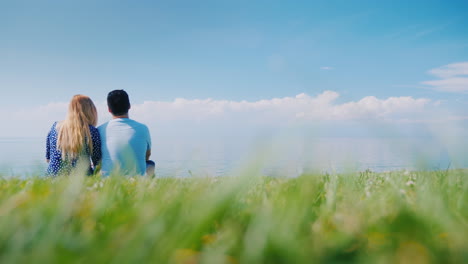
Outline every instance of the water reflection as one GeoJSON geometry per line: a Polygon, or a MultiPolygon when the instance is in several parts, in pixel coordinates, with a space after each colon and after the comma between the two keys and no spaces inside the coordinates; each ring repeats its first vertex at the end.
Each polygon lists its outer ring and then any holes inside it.
{"type": "MultiPolygon", "coordinates": [[[[292,140],[281,140],[258,145],[228,141],[220,142],[177,142],[153,144],[153,158],[157,163],[157,175],[164,177],[188,177],[192,175],[203,176],[221,176],[228,175],[238,168],[251,162],[261,162],[262,172],[267,175],[290,176],[295,176],[307,171],[320,171],[337,172],[347,170],[362,171],[368,169],[375,171],[384,171],[408,169],[445,169],[449,167],[468,167],[468,164],[453,164],[446,149],[441,145],[422,139],[413,138],[409,139],[342,138],[324,138],[307,140],[299,138],[292,140]]],[[[25,176],[43,174],[47,165],[44,159],[44,138],[0,138],[0,173],[4,175],[18,175],[25,176]]]]}

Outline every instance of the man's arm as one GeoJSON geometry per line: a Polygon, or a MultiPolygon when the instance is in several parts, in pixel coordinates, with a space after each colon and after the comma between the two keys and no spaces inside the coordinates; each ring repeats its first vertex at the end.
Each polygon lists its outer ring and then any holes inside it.
{"type": "Polygon", "coordinates": [[[149,159],[151,155],[151,136],[149,130],[147,126],[145,126],[146,130],[147,138],[147,147],[146,156],[146,160],[150,160],[149,159]]]}
{"type": "Polygon", "coordinates": [[[148,149],[146,152],[146,160],[150,160],[149,159],[151,155],[151,149],[148,149]]]}

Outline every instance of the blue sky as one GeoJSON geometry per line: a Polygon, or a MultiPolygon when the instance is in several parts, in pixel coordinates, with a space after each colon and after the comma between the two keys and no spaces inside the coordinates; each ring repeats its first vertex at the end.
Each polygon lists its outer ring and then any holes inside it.
{"type": "MultiPolygon", "coordinates": [[[[0,2],[0,86],[3,93],[1,109],[15,112],[56,103],[66,103],[75,93],[87,94],[97,102],[104,102],[107,92],[114,89],[126,89],[130,94],[133,104],[138,105],[145,101],[158,102],[173,102],[177,97],[190,100],[211,98],[218,101],[251,102],[296,96],[303,93],[314,98],[329,90],[340,95],[332,101],[337,104],[355,103],[369,96],[378,98],[380,106],[372,106],[373,111],[381,111],[390,97],[421,99],[429,99],[431,106],[436,104],[457,118],[468,117],[467,75],[468,67],[468,1],[273,1],[32,1],[4,1],[0,2]],[[447,65],[452,65],[456,74],[435,75],[429,71],[438,71],[447,65]],[[451,83],[456,82],[458,86],[450,91],[443,84],[429,84],[440,79],[451,83]]],[[[392,102],[393,113],[401,106],[392,102]]],[[[304,110],[299,109],[295,116],[302,116],[304,110]]],[[[335,110],[341,113],[347,106],[335,110]]]]}
{"type": "Polygon", "coordinates": [[[82,92],[96,98],[104,98],[107,91],[118,87],[131,91],[136,103],[145,100],[171,100],[178,97],[253,100],[276,97],[293,96],[300,93],[315,94],[327,89],[340,92],[344,99],[358,99],[371,94],[378,97],[401,96],[425,97],[435,99],[466,99],[465,95],[435,92],[421,87],[420,83],[432,79],[426,71],[445,65],[468,60],[468,1],[351,1],[0,1],[0,57],[0,83],[2,90],[7,89],[10,103],[21,101],[40,104],[50,101],[67,101],[74,92],[82,92]],[[332,67],[326,71],[320,67],[332,67]],[[31,98],[23,98],[26,92],[31,98]]]}

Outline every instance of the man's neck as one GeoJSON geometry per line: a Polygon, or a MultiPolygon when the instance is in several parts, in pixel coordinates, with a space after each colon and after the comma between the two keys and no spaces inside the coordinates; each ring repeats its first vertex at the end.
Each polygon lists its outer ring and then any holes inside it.
{"type": "Polygon", "coordinates": [[[123,115],[113,116],[113,119],[128,118],[130,117],[128,116],[130,115],[127,114],[123,115]]]}

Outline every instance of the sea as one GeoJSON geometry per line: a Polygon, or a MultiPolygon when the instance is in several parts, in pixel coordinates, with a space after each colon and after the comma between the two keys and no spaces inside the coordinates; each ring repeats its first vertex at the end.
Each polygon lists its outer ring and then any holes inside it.
{"type": "MultiPolygon", "coordinates": [[[[442,170],[456,168],[468,168],[468,160],[463,156],[464,149],[455,150],[439,142],[422,138],[350,138],[330,137],[332,138],[288,139],[269,138],[246,141],[229,139],[209,141],[211,140],[196,141],[190,140],[161,141],[153,140],[152,153],[152,158],[156,163],[156,172],[158,177],[185,177],[206,176],[210,177],[234,175],[247,168],[255,168],[265,175],[274,176],[294,177],[307,172],[326,172],[363,171],[368,170],[378,172],[408,170],[442,170]]],[[[47,165],[45,158],[45,138],[4,138],[0,138],[0,174],[4,177],[27,177],[44,175],[47,165]]]]}

